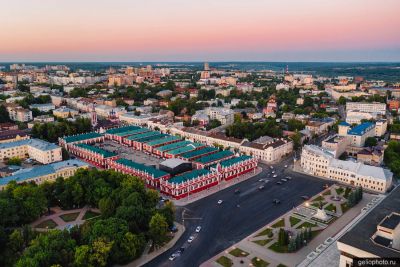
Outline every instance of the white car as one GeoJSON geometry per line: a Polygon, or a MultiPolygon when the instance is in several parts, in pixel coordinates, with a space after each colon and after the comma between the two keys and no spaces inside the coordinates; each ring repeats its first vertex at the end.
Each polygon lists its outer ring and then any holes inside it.
{"type": "Polygon", "coordinates": [[[289,166],[287,165],[283,166],[286,168],[289,166]]]}
{"type": "Polygon", "coordinates": [[[169,258],[170,261],[174,261],[177,256],[174,254],[172,254],[169,258]]]}
{"type": "Polygon", "coordinates": [[[222,200],[218,200],[217,204],[218,202],[218,204],[222,204],[223,201],[222,200]]]}
{"type": "Polygon", "coordinates": [[[273,174],[273,178],[276,178],[277,177],[276,173],[274,176],[273,174]]]}
{"type": "Polygon", "coordinates": [[[186,241],[189,243],[190,243],[194,240],[194,236],[190,236],[188,240],[186,241]]]}
{"type": "Polygon", "coordinates": [[[201,230],[201,226],[197,226],[195,230],[195,232],[199,233],[201,230]]]}

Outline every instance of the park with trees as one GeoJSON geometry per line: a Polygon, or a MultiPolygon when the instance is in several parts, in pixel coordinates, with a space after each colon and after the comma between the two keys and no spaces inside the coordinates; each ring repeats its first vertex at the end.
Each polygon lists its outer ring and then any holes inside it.
{"type": "Polygon", "coordinates": [[[125,264],[137,258],[141,255],[146,244],[151,241],[155,248],[162,246],[169,238],[169,229],[173,226],[174,218],[174,208],[172,203],[168,203],[162,206],[158,206],[159,196],[157,191],[146,189],[143,182],[139,178],[115,172],[110,170],[102,171],[95,169],[80,170],[74,175],[67,179],[60,177],[54,182],[45,182],[39,185],[32,182],[19,184],[12,182],[0,193],[0,258],[0,266],[16,266],[20,267],[31,266],[35,267],[58,266],[111,266],[115,264],[125,264]],[[47,214],[55,205],[65,210],[87,206],[100,209],[101,215],[97,217],[86,221],[82,225],[62,230],[55,229],[44,232],[36,232],[29,225],[40,217],[47,214]]]}

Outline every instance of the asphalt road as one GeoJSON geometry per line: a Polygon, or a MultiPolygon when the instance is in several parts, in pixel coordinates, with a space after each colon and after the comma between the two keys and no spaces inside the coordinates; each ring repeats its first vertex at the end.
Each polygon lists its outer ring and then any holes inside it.
{"type": "Polygon", "coordinates": [[[262,173],[256,176],[210,196],[183,207],[177,209],[177,221],[184,223],[186,230],[180,240],[169,250],[145,265],[149,267],[160,266],[198,266],[203,262],[220,252],[228,248],[299,204],[304,201],[301,196],[312,196],[323,190],[323,185],[329,182],[316,178],[292,172],[283,166],[290,163],[291,158],[275,166],[274,170],[279,177],[273,178],[269,167],[265,165],[260,165],[263,169],[262,173]],[[168,260],[171,254],[175,252],[182,247],[186,248],[183,254],[172,261],[168,260]],[[277,181],[289,175],[293,179],[281,185],[276,185],[277,181]],[[186,240],[192,235],[196,237],[190,245],[186,240]],[[276,205],[272,203],[273,198],[281,200],[281,204],[276,205]],[[200,233],[196,234],[194,229],[198,226],[202,227],[200,233]],[[240,194],[234,194],[236,189],[240,189],[240,194]],[[224,202],[220,205],[216,204],[220,199],[224,202]],[[268,179],[270,182],[260,181],[259,179],[268,179]],[[257,189],[261,185],[266,187],[261,190],[257,189]]]}

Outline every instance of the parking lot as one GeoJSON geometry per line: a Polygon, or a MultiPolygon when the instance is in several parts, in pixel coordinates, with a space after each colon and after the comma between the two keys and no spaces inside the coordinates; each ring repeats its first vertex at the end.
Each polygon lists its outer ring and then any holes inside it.
{"type": "Polygon", "coordinates": [[[322,191],[324,185],[329,182],[320,179],[293,172],[283,166],[291,162],[278,164],[273,170],[262,164],[263,172],[247,180],[198,201],[177,209],[177,221],[184,224],[186,231],[174,247],[144,266],[198,266],[216,254],[231,246],[304,201],[303,196],[312,196],[322,191]],[[172,254],[177,252],[183,247],[184,251],[172,260],[168,260],[172,254]],[[197,226],[203,227],[199,233],[194,232],[197,226]],[[187,238],[196,235],[193,241],[189,243],[187,238]],[[282,182],[288,176],[292,179],[282,182]],[[223,200],[222,204],[218,204],[218,200],[223,200]],[[279,203],[274,203],[274,200],[279,200],[279,203]],[[261,185],[265,187],[260,189],[261,185]]]}
{"type": "Polygon", "coordinates": [[[128,159],[136,162],[139,163],[151,166],[155,166],[163,160],[157,158],[153,155],[149,155],[141,151],[137,151],[130,147],[127,147],[109,140],[107,140],[103,143],[95,144],[97,146],[109,151],[117,153],[120,157],[128,159]]]}

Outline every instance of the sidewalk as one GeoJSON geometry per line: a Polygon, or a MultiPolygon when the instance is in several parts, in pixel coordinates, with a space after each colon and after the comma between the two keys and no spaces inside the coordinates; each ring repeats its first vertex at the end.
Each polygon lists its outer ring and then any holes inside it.
{"type": "Polygon", "coordinates": [[[149,262],[163,253],[169,249],[173,247],[183,234],[185,231],[185,227],[181,224],[174,222],[175,226],[176,226],[178,231],[177,231],[172,239],[163,247],[157,250],[152,252],[149,254],[143,255],[139,258],[131,262],[126,265],[123,265],[123,267],[138,267],[143,265],[149,262]]]}
{"type": "Polygon", "coordinates": [[[261,173],[263,168],[259,167],[258,166],[255,170],[255,171],[247,173],[231,180],[227,181],[221,181],[218,185],[193,194],[181,199],[177,200],[171,200],[174,202],[175,206],[184,206],[188,204],[192,203],[206,197],[225,189],[233,185],[237,184],[255,176],[261,173]]]}

